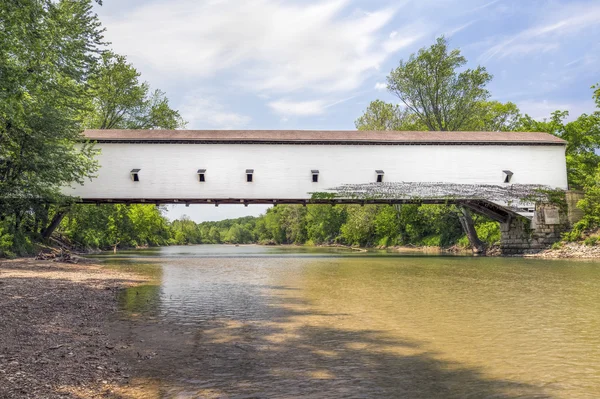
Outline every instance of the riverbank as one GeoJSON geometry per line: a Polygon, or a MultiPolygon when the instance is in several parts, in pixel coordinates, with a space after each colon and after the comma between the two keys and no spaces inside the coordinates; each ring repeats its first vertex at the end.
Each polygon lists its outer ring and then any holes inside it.
{"type": "Polygon", "coordinates": [[[129,381],[130,363],[117,354],[128,346],[123,342],[115,342],[110,333],[124,323],[117,321],[118,293],[123,288],[144,283],[148,279],[131,273],[107,269],[83,259],[77,265],[29,259],[12,260],[0,260],[0,361],[0,398],[77,398],[101,396],[106,397],[139,397],[134,395],[122,396],[114,393],[125,391],[129,381]]]}
{"type": "Polygon", "coordinates": [[[526,257],[545,258],[584,259],[600,259],[600,245],[596,245],[592,246],[583,244],[583,243],[570,242],[568,243],[562,243],[552,248],[536,254],[526,255],[526,257]]]}

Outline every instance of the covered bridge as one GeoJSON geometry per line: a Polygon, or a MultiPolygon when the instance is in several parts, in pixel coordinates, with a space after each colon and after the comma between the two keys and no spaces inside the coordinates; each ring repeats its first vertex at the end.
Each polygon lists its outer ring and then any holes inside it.
{"type": "Polygon", "coordinates": [[[550,134],[526,132],[428,132],[322,131],[304,131],[124,130],[86,130],[84,137],[96,143],[100,167],[96,178],[83,184],[65,188],[63,193],[80,198],[83,203],[183,203],[187,204],[260,203],[353,203],[460,202],[505,224],[518,214],[533,218],[534,203],[516,203],[506,196],[490,197],[489,192],[519,192],[522,187],[539,187],[567,190],[567,176],[565,154],[566,142],[550,134]]]}

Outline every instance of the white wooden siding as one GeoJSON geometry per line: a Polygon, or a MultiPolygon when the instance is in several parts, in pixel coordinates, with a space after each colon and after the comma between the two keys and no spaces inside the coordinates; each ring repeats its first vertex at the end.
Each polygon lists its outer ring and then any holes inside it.
{"type": "Polygon", "coordinates": [[[538,184],[567,189],[565,146],[549,145],[308,145],[230,144],[174,144],[100,143],[95,146],[102,151],[98,158],[101,167],[95,180],[63,190],[67,194],[83,198],[224,199],[229,198],[252,199],[297,199],[310,198],[310,192],[321,191],[348,183],[376,182],[376,169],[385,171],[384,181],[425,182],[442,182],[470,184],[503,184],[503,170],[510,170],[514,173],[511,184],[538,184]],[[133,182],[130,176],[131,169],[140,169],[140,182],[133,182]],[[197,176],[197,169],[206,169],[206,182],[200,183],[197,176]],[[254,169],[254,182],[246,183],[246,169],[254,169]],[[312,183],[312,169],[319,169],[319,182],[312,183]]]}

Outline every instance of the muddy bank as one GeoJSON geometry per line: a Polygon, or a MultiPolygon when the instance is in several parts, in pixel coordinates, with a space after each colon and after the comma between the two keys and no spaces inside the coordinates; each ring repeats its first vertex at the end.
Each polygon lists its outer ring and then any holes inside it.
{"type": "Polygon", "coordinates": [[[28,259],[14,260],[0,260],[0,398],[16,398],[113,397],[136,397],[135,393],[123,395],[129,389],[130,365],[118,354],[128,346],[111,338],[110,331],[120,326],[116,316],[118,303],[117,296],[120,289],[144,282],[144,277],[106,269],[93,263],[68,264],[28,259]]]}
{"type": "Polygon", "coordinates": [[[526,257],[545,258],[570,258],[593,259],[600,259],[600,245],[591,246],[580,243],[563,243],[560,247],[549,249],[533,255],[526,255],[526,257]]]}

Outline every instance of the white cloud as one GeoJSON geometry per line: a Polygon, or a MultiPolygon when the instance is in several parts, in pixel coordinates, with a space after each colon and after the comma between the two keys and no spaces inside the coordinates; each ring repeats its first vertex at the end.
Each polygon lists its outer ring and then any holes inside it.
{"type": "Polygon", "coordinates": [[[480,57],[480,61],[485,62],[495,57],[501,58],[511,55],[518,55],[550,51],[559,48],[561,43],[571,35],[579,32],[584,29],[600,24],[600,5],[580,4],[571,5],[567,4],[549,15],[544,21],[536,26],[527,29],[505,39],[490,48],[480,57]]]}
{"type": "Polygon", "coordinates": [[[573,120],[583,113],[592,113],[595,109],[595,103],[591,100],[568,103],[545,100],[538,101],[534,100],[525,100],[517,103],[522,113],[527,114],[533,118],[538,120],[549,119],[554,111],[560,110],[561,111],[569,111],[569,115],[568,120],[573,120]]]}
{"type": "Polygon", "coordinates": [[[184,103],[180,108],[181,115],[188,123],[187,129],[238,129],[247,126],[251,119],[250,117],[227,110],[223,105],[219,104],[217,99],[211,96],[204,96],[201,92],[185,96],[184,103]]]}
{"type": "Polygon", "coordinates": [[[470,21],[464,24],[451,29],[445,33],[445,36],[449,38],[460,32],[464,30],[477,21],[475,20],[471,21],[470,21]]]}
{"type": "Polygon", "coordinates": [[[150,74],[175,75],[181,78],[210,78],[225,71],[233,75],[230,82],[238,86],[261,92],[289,93],[307,89],[319,92],[349,91],[356,88],[392,54],[411,44],[429,28],[418,20],[391,35],[385,30],[398,8],[383,8],[368,12],[350,9],[351,0],[333,0],[296,3],[277,0],[217,0],[200,2],[196,0],[173,0],[166,2],[147,2],[129,12],[106,18],[107,39],[112,41],[116,51],[129,55],[133,63],[149,65],[150,74]]]}
{"type": "Polygon", "coordinates": [[[320,115],[324,113],[326,109],[348,101],[355,98],[364,93],[365,92],[359,92],[348,97],[333,101],[327,101],[323,99],[303,101],[296,101],[288,99],[283,99],[272,102],[268,104],[273,111],[285,117],[281,120],[287,121],[286,116],[311,116],[320,115]]]}
{"type": "Polygon", "coordinates": [[[386,90],[387,88],[387,84],[384,82],[377,82],[374,87],[376,90],[381,91],[386,90]]]}
{"type": "Polygon", "coordinates": [[[479,6],[477,6],[469,10],[469,12],[474,12],[479,11],[483,9],[491,6],[501,1],[502,0],[494,0],[492,1],[487,3],[479,6]]]}
{"type": "Polygon", "coordinates": [[[283,115],[306,116],[310,116],[319,115],[323,113],[327,105],[323,100],[300,101],[287,100],[283,99],[269,103],[269,106],[277,113],[283,115]]]}

